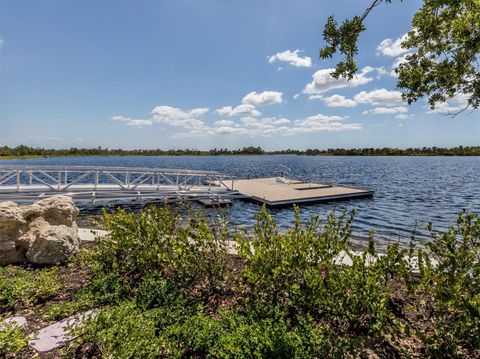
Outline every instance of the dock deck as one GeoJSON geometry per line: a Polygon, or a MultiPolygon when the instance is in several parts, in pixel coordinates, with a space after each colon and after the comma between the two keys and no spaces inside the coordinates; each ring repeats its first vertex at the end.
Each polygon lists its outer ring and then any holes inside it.
{"type": "Polygon", "coordinates": [[[275,178],[258,178],[254,179],[234,180],[234,189],[251,200],[265,204],[270,207],[276,207],[289,206],[295,204],[303,204],[356,198],[363,197],[371,197],[374,192],[368,189],[364,189],[342,186],[338,186],[316,183],[308,183],[301,181],[290,181],[286,183],[280,182],[275,178]]]}

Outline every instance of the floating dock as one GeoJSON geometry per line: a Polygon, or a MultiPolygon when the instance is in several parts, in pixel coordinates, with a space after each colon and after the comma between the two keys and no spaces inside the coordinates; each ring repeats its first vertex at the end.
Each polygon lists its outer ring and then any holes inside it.
{"type": "Polygon", "coordinates": [[[373,196],[373,190],[317,183],[308,183],[293,179],[288,168],[284,166],[280,177],[248,179],[240,179],[217,172],[181,169],[141,168],[126,167],[62,166],[0,166],[0,200],[12,200],[18,202],[29,202],[42,198],[62,194],[72,197],[77,204],[96,204],[96,201],[109,202],[129,201],[192,200],[201,203],[207,207],[212,207],[229,205],[233,199],[242,199],[264,204],[270,207],[279,207],[320,202],[350,199],[373,196]]]}
{"type": "Polygon", "coordinates": [[[264,204],[270,207],[281,207],[290,206],[296,204],[311,204],[321,202],[352,199],[357,198],[373,196],[373,190],[343,186],[335,186],[326,184],[314,183],[308,183],[301,181],[278,178],[263,178],[236,180],[234,181],[233,188],[241,194],[243,198],[264,204]]]}

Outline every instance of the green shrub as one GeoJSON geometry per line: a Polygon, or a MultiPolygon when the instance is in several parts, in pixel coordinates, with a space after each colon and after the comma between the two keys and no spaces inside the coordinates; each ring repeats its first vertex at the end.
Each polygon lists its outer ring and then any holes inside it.
{"type": "Polygon", "coordinates": [[[470,214],[463,212],[458,218],[456,227],[452,227],[443,234],[433,233],[432,224],[428,225],[434,240],[426,244],[426,250],[419,251],[419,267],[421,275],[419,290],[424,299],[422,311],[425,315],[424,320],[434,320],[434,328],[432,332],[421,332],[421,337],[433,356],[460,356],[465,354],[464,350],[480,350],[480,220],[478,214],[470,214]]]}
{"type": "Polygon", "coordinates": [[[222,290],[226,268],[228,232],[225,222],[221,220],[211,223],[201,214],[191,211],[188,220],[183,220],[178,212],[166,205],[160,208],[151,207],[139,214],[129,213],[122,210],[113,214],[104,213],[105,226],[111,235],[99,239],[86,262],[92,266],[94,287],[98,296],[108,302],[140,295],[145,303],[149,301],[152,305],[164,299],[154,298],[155,294],[162,294],[156,287],[157,281],[165,281],[160,286],[166,290],[183,291],[183,295],[189,295],[200,297],[222,290]]]}
{"type": "Polygon", "coordinates": [[[161,357],[274,358],[350,357],[376,355],[383,357],[407,357],[411,355],[432,357],[479,356],[479,291],[479,245],[480,222],[477,215],[460,214],[457,227],[441,235],[432,232],[433,240],[424,247],[401,248],[398,244],[390,245],[382,255],[376,251],[372,232],[366,251],[353,251],[350,242],[353,213],[329,214],[324,223],[316,216],[302,224],[297,207],[293,226],[282,233],[264,207],[260,213],[252,233],[235,235],[238,256],[227,255],[227,245],[230,235],[225,221],[209,222],[202,214],[194,213],[186,220],[169,207],[147,209],[138,215],[122,211],[105,215],[106,226],[112,236],[101,239],[86,260],[94,271],[90,295],[99,298],[99,303],[107,304],[98,317],[90,319],[78,331],[81,340],[97,342],[106,357],[139,358],[161,357]],[[420,274],[412,274],[418,263],[420,274]]]}
{"type": "Polygon", "coordinates": [[[274,221],[263,207],[254,230],[254,236],[240,238],[239,254],[245,259],[245,282],[251,288],[250,297],[254,304],[264,306],[277,305],[288,310],[291,320],[297,320],[308,315],[319,325],[326,325],[334,330],[336,335],[347,337],[354,334],[360,337],[370,335],[382,337],[385,331],[396,329],[394,318],[387,305],[389,297],[389,280],[400,272],[399,268],[403,268],[405,259],[394,250],[382,258],[376,253],[371,236],[369,250],[362,253],[355,253],[350,250],[349,242],[353,213],[348,217],[345,212],[336,218],[331,213],[322,227],[318,217],[312,217],[305,225],[300,222],[298,208],[295,209],[295,222],[292,228],[280,234],[274,221]],[[342,257],[352,265],[344,265],[338,261],[342,257]],[[388,264],[389,271],[385,270],[388,264]]]}

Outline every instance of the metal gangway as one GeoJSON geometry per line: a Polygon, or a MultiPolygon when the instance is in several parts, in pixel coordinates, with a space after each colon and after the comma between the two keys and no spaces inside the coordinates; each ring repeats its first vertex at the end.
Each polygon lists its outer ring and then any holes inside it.
{"type": "Polygon", "coordinates": [[[146,201],[171,200],[192,200],[223,201],[242,196],[234,188],[235,177],[212,171],[178,169],[96,166],[56,166],[28,165],[24,166],[14,165],[0,166],[0,201],[7,200],[18,202],[30,202],[42,198],[57,195],[66,195],[72,197],[77,204],[94,204],[98,201],[119,201],[142,200],[146,201]]]}

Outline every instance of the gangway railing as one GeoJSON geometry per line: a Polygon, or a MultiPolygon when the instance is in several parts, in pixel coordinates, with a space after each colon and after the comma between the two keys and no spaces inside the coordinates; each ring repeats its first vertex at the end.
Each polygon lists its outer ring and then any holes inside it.
{"type": "Polygon", "coordinates": [[[234,190],[235,177],[217,172],[196,170],[135,167],[89,166],[20,166],[0,166],[0,200],[11,200],[16,201],[27,200],[60,194],[68,195],[79,201],[89,200],[94,201],[100,199],[106,200],[121,199],[148,199],[177,198],[188,199],[203,198],[234,197],[239,194],[234,190]]]}

